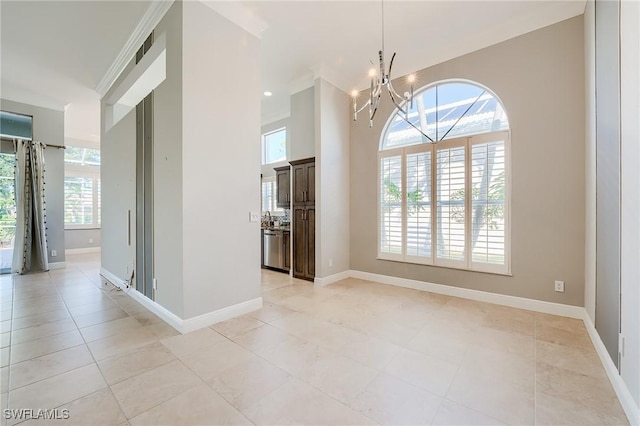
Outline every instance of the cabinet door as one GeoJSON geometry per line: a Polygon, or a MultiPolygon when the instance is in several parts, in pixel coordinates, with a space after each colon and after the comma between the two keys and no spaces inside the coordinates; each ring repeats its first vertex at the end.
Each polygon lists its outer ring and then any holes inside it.
{"type": "Polygon", "coordinates": [[[315,204],[315,163],[310,163],[306,165],[306,187],[305,202],[309,204],[315,204]]]}
{"type": "Polygon", "coordinates": [[[290,174],[289,169],[285,171],[278,171],[276,174],[276,184],[277,196],[276,201],[277,207],[289,208],[290,204],[290,174]]]}
{"type": "Polygon", "coordinates": [[[306,232],[307,254],[306,253],[307,261],[307,267],[305,272],[306,278],[313,279],[315,276],[315,207],[311,207],[306,209],[305,218],[306,232]]]}
{"type": "Polygon", "coordinates": [[[307,251],[306,232],[305,209],[301,207],[294,207],[293,212],[293,277],[304,278],[307,268],[307,251]]]}
{"type": "Polygon", "coordinates": [[[300,165],[292,166],[293,180],[293,204],[301,204],[304,202],[307,188],[307,174],[308,170],[305,164],[300,165]]]}

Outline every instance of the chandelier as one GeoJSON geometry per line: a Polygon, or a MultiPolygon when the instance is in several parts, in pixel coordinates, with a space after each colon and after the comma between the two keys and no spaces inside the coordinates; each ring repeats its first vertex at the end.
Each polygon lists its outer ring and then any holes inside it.
{"type": "Polygon", "coordinates": [[[414,73],[406,77],[410,87],[408,91],[401,95],[394,89],[391,80],[391,73],[396,53],[394,52],[390,61],[388,70],[386,69],[384,59],[385,55],[384,50],[384,1],[381,1],[381,33],[382,37],[381,50],[378,51],[379,61],[379,66],[378,70],[373,68],[369,70],[370,84],[369,95],[367,100],[362,106],[358,107],[357,103],[358,91],[354,89],[351,94],[353,102],[353,120],[357,121],[358,114],[368,107],[369,111],[369,127],[373,127],[373,120],[380,104],[383,88],[386,88],[388,94],[395,108],[396,114],[425,137],[431,140],[421,129],[409,121],[409,109],[413,109],[413,98],[415,77],[414,73]]]}

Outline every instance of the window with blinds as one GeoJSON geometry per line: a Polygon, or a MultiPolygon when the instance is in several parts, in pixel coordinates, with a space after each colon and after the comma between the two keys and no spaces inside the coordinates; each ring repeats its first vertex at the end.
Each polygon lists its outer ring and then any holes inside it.
{"type": "Polygon", "coordinates": [[[97,227],[99,224],[99,207],[100,191],[99,179],[95,177],[71,176],[66,176],[64,180],[64,216],[65,226],[70,227],[97,227]]]}
{"type": "Polygon", "coordinates": [[[101,222],[100,149],[94,148],[68,146],[65,152],[64,161],[65,165],[64,192],[64,223],[66,229],[91,228],[100,228],[101,222]]]}
{"type": "Polygon", "coordinates": [[[432,214],[431,201],[431,152],[418,152],[406,154],[406,183],[407,187],[406,194],[406,255],[419,258],[431,258],[432,254],[431,227],[432,214]]]}
{"type": "Polygon", "coordinates": [[[390,157],[381,158],[380,163],[380,253],[384,253],[392,259],[402,255],[403,247],[403,205],[402,201],[404,192],[402,174],[402,156],[392,156],[390,157]]]}
{"type": "Polygon", "coordinates": [[[261,210],[263,217],[267,211],[272,215],[284,215],[284,209],[277,207],[277,195],[276,190],[277,190],[275,177],[267,177],[262,179],[261,190],[261,210]]]}
{"type": "Polygon", "coordinates": [[[488,142],[478,143],[471,146],[471,185],[472,189],[471,212],[471,232],[470,239],[472,258],[472,262],[477,263],[500,265],[505,264],[506,250],[506,204],[505,181],[506,176],[505,143],[502,139],[488,142]]]}
{"type": "Polygon", "coordinates": [[[465,241],[466,237],[465,230],[466,207],[465,202],[466,187],[465,182],[466,169],[465,154],[465,145],[449,148],[438,148],[436,165],[437,169],[436,178],[437,189],[436,193],[437,207],[437,258],[448,262],[465,262],[465,241]]]}
{"type": "Polygon", "coordinates": [[[509,273],[508,180],[507,154],[509,133],[503,131],[449,140],[436,144],[425,144],[379,151],[379,234],[378,258],[383,259],[505,274],[509,273]]]}

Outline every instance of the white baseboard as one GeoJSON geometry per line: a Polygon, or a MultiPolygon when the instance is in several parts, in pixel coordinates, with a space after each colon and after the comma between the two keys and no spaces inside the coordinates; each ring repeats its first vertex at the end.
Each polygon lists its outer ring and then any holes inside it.
{"type": "Polygon", "coordinates": [[[377,274],[354,270],[350,270],[347,274],[351,277],[361,279],[402,287],[462,298],[485,302],[517,308],[567,317],[579,319],[583,319],[584,308],[577,306],[567,305],[513,296],[499,294],[476,290],[457,287],[377,274]]]}
{"type": "Polygon", "coordinates": [[[65,252],[66,255],[73,254],[81,254],[94,253],[101,252],[101,247],[88,247],[86,248],[66,249],[65,252]]]}
{"type": "Polygon", "coordinates": [[[342,272],[325,277],[321,278],[317,277],[314,278],[314,285],[318,287],[323,287],[332,283],[351,277],[351,271],[347,270],[342,272]]]}
{"type": "Polygon", "coordinates": [[[123,290],[130,296],[166,322],[179,332],[183,334],[187,333],[245,314],[262,308],[263,304],[262,297],[256,298],[198,316],[186,319],[182,319],[156,302],[148,298],[134,288],[127,289],[125,285],[125,281],[119,278],[114,274],[101,267],[101,275],[110,282],[123,290]]]}
{"type": "Polygon", "coordinates": [[[49,270],[63,269],[66,268],[66,262],[51,262],[47,265],[49,266],[49,270]]]}
{"type": "Polygon", "coordinates": [[[631,425],[640,425],[640,407],[636,404],[625,383],[619,373],[597,331],[591,318],[585,309],[583,320],[592,342],[599,356],[608,377],[613,387],[625,413],[631,425]]]}

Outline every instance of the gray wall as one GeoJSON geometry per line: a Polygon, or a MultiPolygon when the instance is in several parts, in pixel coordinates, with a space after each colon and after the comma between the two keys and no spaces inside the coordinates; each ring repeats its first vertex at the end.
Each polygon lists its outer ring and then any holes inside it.
{"type": "Polygon", "coordinates": [[[122,279],[128,278],[126,273],[131,270],[135,257],[135,214],[136,208],[135,187],[135,141],[136,119],[134,109],[108,131],[102,134],[101,159],[101,224],[103,232],[101,242],[101,267],[122,279]],[[128,211],[131,211],[132,226],[131,233],[131,245],[128,244],[128,211]]]}
{"type": "Polygon", "coordinates": [[[184,317],[188,318],[214,311],[260,297],[260,222],[249,222],[249,212],[260,212],[260,191],[258,171],[260,166],[260,41],[200,2],[183,2],[183,131],[182,150],[183,162],[182,179],[183,249],[184,317]]]}
{"type": "Polygon", "coordinates": [[[597,1],[595,13],[596,21],[595,31],[596,47],[596,190],[597,195],[596,214],[596,311],[595,326],[615,365],[618,365],[618,345],[620,302],[620,210],[621,206],[620,193],[620,107],[619,29],[619,3],[615,1],[597,1]]]}
{"type": "MultiPolygon", "coordinates": [[[[65,262],[64,207],[64,150],[48,147],[45,151],[45,178],[46,182],[45,197],[46,202],[47,240],[49,254],[48,259],[50,263],[65,262]],[[50,256],[52,249],[57,251],[57,257],[50,256]]],[[[44,143],[64,146],[64,112],[62,111],[39,107],[3,99],[0,99],[0,110],[33,116],[33,139],[44,143]]]]}
{"type": "Polygon", "coordinates": [[[65,249],[70,250],[68,249],[101,248],[101,230],[96,228],[97,229],[66,229],[64,233],[65,235],[65,249]]]}
{"type": "Polygon", "coordinates": [[[183,179],[183,133],[183,2],[175,2],[155,29],[155,34],[158,38],[162,33],[166,34],[166,47],[167,51],[166,78],[154,91],[154,115],[153,119],[154,131],[153,163],[154,183],[154,268],[158,286],[155,295],[155,301],[182,318],[184,313],[183,292],[183,193],[182,189],[183,179]]]}
{"type": "MultiPolygon", "coordinates": [[[[373,128],[368,128],[368,120],[361,119],[351,125],[351,269],[503,294],[581,306],[584,302],[584,264],[585,188],[584,49],[583,22],[582,15],[420,71],[416,79],[424,85],[444,79],[459,78],[473,80],[490,88],[502,99],[508,115],[512,132],[511,268],[513,277],[377,260],[377,154],[381,131],[392,110],[387,102],[383,102],[373,128]],[[565,280],[565,293],[555,293],[554,280],[565,280]]],[[[399,78],[396,89],[405,91],[399,78]]]]}
{"type": "Polygon", "coordinates": [[[315,113],[314,86],[294,94],[290,98],[291,122],[291,153],[290,160],[297,160],[315,156],[315,113]]]}
{"type": "Polygon", "coordinates": [[[350,197],[349,186],[344,183],[350,180],[349,162],[349,136],[351,117],[349,112],[350,98],[344,92],[323,79],[315,79],[316,120],[315,128],[316,132],[315,144],[316,158],[316,190],[316,277],[322,278],[349,270],[350,263],[349,244],[349,201],[350,197]]]}

